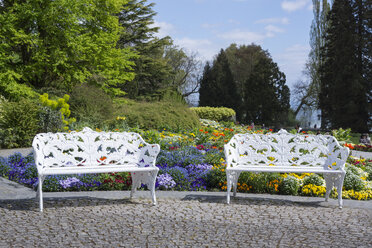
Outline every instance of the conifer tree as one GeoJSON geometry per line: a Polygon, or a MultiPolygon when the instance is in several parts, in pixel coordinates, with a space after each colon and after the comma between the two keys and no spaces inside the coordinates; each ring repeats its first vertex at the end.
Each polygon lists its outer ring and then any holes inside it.
{"type": "Polygon", "coordinates": [[[329,19],[330,25],[327,31],[325,41],[325,45],[322,50],[325,61],[320,70],[321,74],[321,79],[320,106],[322,113],[322,127],[337,128],[352,128],[353,131],[363,132],[368,131],[368,123],[369,119],[368,106],[368,89],[362,79],[362,75],[358,66],[358,40],[356,20],[350,1],[346,0],[336,0],[333,5],[329,15],[329,19]]]}
{"type": "Polygon", "coordinates": [[[236,82],[235,81],[231,71],[229,62],[225,52],[222,48],[220,52],[217,56],[213,63],[213,65],[209,70],[209,64],[205,65],[204,73],[200,84],[199,99],[199,106],[224,107],[228,107],[237,110],[239,103],[239,96],[237,92],[236,82]]]}
{"type": "Polygon", "coordinates": [[[139,56],[134,60],[135,64],[134,70],[136,74],[135,79],[123,87],[128,92],[130,97],[135,97],[139,95],[144,95],[155,91],[161,88],[163,84],[165,84],[172,71],[166,60],[163,58],[165,47],[171,45],[172,41],[168,36],[160,39],[154,36],[159,31],[159,27],[154,26],[154,17],[157,13],[152,9],[155,3],[147,3],[147,0],[129,0],[128,3],[123,6],[125,8],[118,14],[120,26],[124,27],[118,42],[118,48],[124,48],[131,47],[139,56]]]}

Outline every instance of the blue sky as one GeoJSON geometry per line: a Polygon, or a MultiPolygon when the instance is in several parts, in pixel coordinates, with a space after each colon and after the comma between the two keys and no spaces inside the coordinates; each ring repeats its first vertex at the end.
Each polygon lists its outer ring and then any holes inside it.
{"type": "Polygon", "coordinates": [[[311,0],[148,0],[155,3],[154,10],[157,14],[155,18],[155,25],[160,27],[159,37],[169,35],[173,39],[175,44],[191,52],[197,52],[202,60],[212,60],[221,48],[225,49],[232,43],[248,45],[252,43],[261,45],[263,49],[268,50],[274,60],[287,77],[287,83],[290,88],[301,76],[310,49],[309,42],[309,33],[313,16],[311,0]]]}

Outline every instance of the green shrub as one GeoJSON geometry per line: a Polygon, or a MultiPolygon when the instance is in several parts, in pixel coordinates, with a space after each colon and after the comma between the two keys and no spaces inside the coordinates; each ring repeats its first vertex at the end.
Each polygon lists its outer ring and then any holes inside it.
{"type": "Polygon", "coordinates": [[[352,172],[352,170],[348,169],[345,176],[343,185],[346,190],[352,190],[359,191],[363,190],[364,186],[363,180],[357,175],[352,172]]]}
{"type": "Polygon", "coordinates": [[[108,120],[113,119],[113,115],[114,111],[113,102],[110,96],[105,93],[102,89],[92,85],[87,84],[83,84],[75,87],[72,91],[70,99],[70,104],[72,113],[76,117],[79,122],[89,123],[91,127],[102,127],[103,123],[108,120]]]}
{"type": "Polygon", "coordinates": [[[351,134],[351,129],[349,128],[350,129],[345,129],[345,130],[341,128],[337,129],[339,130],[332,130],[332,134],[339,142],[341,141],[345,142],[349,142],[351,141],[351,137],[350,132],[351,134]]]}
{"type": "Polygon", "coordinates": [[[39,129],[39,122],[38,118],[39,112],[39,107],[36,102],[27,99],[23,99],[18,102],[3,102],[2,105],[0,115],[0,148],[7,148],[30,147],[34,136],[38,133],[39,129]]]}
{"type": "Polygon", "coordinates": [[[130,127],[136,127],[147,130],[155,129],[156,130],[161,130],[166,129],[170,131],[191,130],[200,126],[199,118],[184,104],[177,102],[157,101],[159,102],[132,102],[129,104],[117,106],[116,116],[125,116],[127,122],[130,127]]]}
{"type": "Polygon", "coordinates": [[[308,185],[310,184],[318,186],[322,186],[324,181],[324,179],[320,176],[316,174],[312,174],[308,176],[306,176],[303,180],[303,185],[308,185]]]}
{"type": "MultiPolygon", "coordinates": [[[[66,94],[62,97],[64,98],[59,98],[55,100],[49,99],[49,95],[46,93],[42,94],[39,99],[42,105],[43,106],[51,109],[51,110],[60,112],[60,116],[62,123],[62,129],[66,131],[72,123],[76,122],[76,118],[69,118],[71,113],[70,108],[69,110],[70,106],[67,102],[69,101],[70,97],[70,96],[66,94]]],[[[47,111],[45,116],[41,116],[43,123],[45,120],[45,118],[49,118],[49,114],[47,111]]],[[[51,116],[52,115],[54,113],[50,112],[51,116]]],[[[51,123],[45,123],[48,125],[51,123]]],[[[57,122],[59,121],[55,120],[53,120],[57,122]]]]}
{"type": "Polygon", "coordinates": [[[288,195],[297,195],[300,185],[296,178],[292,176],[287,176],[285,179],[284,177],[279,187],[279,190],[281,194],[288,195]]]}
{"type": "Polygon", "coordinates": [[[280,174],[278,173],[258,173],[246,172],[242,172],[240,176],[238,181],[241,185],[244,184],[251,186],[251,192],[260,193],[277,193],[278,188],[281,180],[280,174]]]}
{"type": "Polygon", "coordinates": [[[221,107],[192,107],[194,108],[189,108],[197,114],[200,119],[207,119],[217,121],[230,121],[235,120],[236,113],[233,109],[229,108],[221,107]]]}
{"type": "Polygon", "coordinates": [[[62,118],[60,112],[56,110],[54,110],[48,107],[41,107],[40,110],[39,115],[39,119],[40,131],[45,133],[46,132],[57,132],[62,130],[63,126],[62,118]]]}

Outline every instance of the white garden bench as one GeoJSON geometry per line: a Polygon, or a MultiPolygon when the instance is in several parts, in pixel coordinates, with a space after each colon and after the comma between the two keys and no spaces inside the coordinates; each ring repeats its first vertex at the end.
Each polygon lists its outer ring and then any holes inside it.
{"type": "Polygon", "coordinates": [[[42,187],[45,176],[52,175],[98,173],[123,172],[132,172],[132,187],[130,197],[132,198],[136,190],[143,183],[151,190],[152,202],[156,205],[155,187],[156,177],[159,169],[155,165],[156,159],[161,147],[157,144],[149,144],[145,142],[139,134],[130,132],[97,132],[85,127],[81,132],[59,133],[41,133],[36,135],[33,141],[34,156],[39,178],[38,193],[40,200],[40,211],[43,211],[43,202],[42,187]]]}
{"type": "Polygon", "coordinates": [[[344,169],[346,160],[349,154],[349,148],[340,146],[337,141],[333,136],[325,135],[313,135],[291,134],[281,129],[278,133],[258,134],[237,134],[224,146],[224,150],[227,164],[226,172],[227,178],[227,203],[230,204],[230,192],[232,187],[236,197],[237,184],[240,173],[244,171],[253,172],[303,173],[318,173],[323,174],[326,182],[326,193],[325,198],[327,202],[333,186],[337,186],[339,208],[342,208],[342,190],[344,178],[346,173],[344,169]]]}

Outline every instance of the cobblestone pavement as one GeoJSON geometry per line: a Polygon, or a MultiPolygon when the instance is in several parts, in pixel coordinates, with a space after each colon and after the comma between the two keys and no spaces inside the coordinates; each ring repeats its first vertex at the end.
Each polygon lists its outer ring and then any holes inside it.
{"type": "Polygon", "coordinates": [[[158,206],[152,206],[150,199],[136,198],[131,201],[126,199],[78,198],[47,198],[44,202],[45,208],[43,213],[38,212],[38,204],[34,199],[12,200],[0,200],[0,247],[187,247],[371,247],[372,235],[372,213],[370,209],[323,207],[314,202],[309,203],[288,201],[268,200],[258,198],[248,199],[239,197],[233,200],[231,205],[225,204],[225,197],[211,197],[202,198],[198,197],[194,199],[158,199],[158,206]]]}

